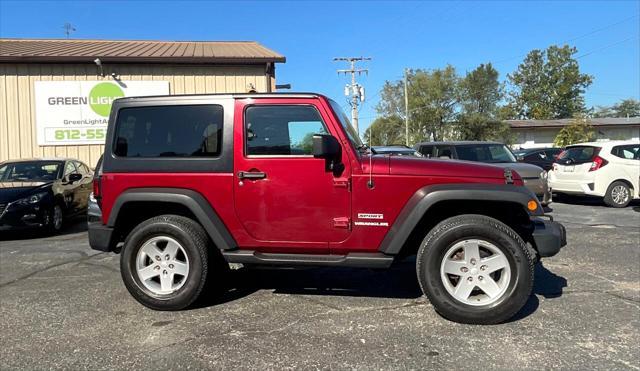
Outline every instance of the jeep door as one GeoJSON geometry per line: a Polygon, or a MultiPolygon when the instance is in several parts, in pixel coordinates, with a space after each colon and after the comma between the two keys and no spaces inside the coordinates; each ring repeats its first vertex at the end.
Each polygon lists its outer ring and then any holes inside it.
{"type": "Polygon", "coordinates": [[[350,195],[348,184],[350,170],[347,163],[340,175],[326,169],[326,160],[312,157],[312,139],[314,134],[335,133],[333,120],[316,98],[269,99],[238,100],[235,108],[234,157],[234,192],[236,213],[246,232],[254,239],[252,245],[270,251],[328,253],[328,243],[343,241],[349,236],[350,195]]]}

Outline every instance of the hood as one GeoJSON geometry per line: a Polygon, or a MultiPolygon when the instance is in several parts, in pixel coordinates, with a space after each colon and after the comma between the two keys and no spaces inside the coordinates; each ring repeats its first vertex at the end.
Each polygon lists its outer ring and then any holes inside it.
{"type": "Polygon", "coordinates": [[[46,188],[54,182],[0,182],[0,204],[12,202],[29,195],[37,190],[46,188]]]}
{"type": "Polygon", "coordinates": [[[521,177],[526,178],[540,178],[540,173],[544,170],[540,167],[532,164],[519,162],[513,163],[493,163],[489,165],[496,166],[504,169],[509,168],[516,171],[521,177]]]}
{"type": "MultiPolygon", "coordinates": [[[[504,179],[504,169],[496,166],[475,162],[452,160],[434,159],[415,157],[409,157],[389,156],[389,173],[395,175],[418,175],[423,176],[477,178],[504,179]]],[[[513,179],[519,178],[516,171],[513,175],[513,179]]]]}

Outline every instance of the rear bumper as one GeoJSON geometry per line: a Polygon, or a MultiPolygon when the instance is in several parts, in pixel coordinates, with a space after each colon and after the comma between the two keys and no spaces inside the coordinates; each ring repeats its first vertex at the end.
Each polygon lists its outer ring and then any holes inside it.
{"type": "Polygon", "coordinates": [[[536,249],[541,257],[550,257],[555,255],[559,252],[561,248],[567,244],[566,237],[566,230],[564,226],[557,222],[544,220],[539,218],[534,218],[532,221],[534,225],[534,230],[532,234],[536,249]]]}
{"type": "Polygon", "coordinates": [[[87,216],[89,243],[92,249],[100,251],[113,251],[115,243],[113,236],[113,228],[106,226],[102,223],[102,215],[101,210],[92,194],[89,198],[89,202],[87,216]]]}

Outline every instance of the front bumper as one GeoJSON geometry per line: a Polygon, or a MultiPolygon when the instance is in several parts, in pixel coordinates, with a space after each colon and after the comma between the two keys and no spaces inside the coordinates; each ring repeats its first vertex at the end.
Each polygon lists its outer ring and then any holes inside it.
{"type": "Polygon", "coordinates": [[[549,220],[545,220],[538,218],[533,218],[532,221],[534,226],[534,230],[532,234],[534,244],[536,249],[541,257],[550,257],[555,255],[559,252],[561,248],[567,244],[565,227],[560,223],[549,220]]]}
{"type": "Polygon", "coordinates": [[[113,228],[107,226],[102,223],[102,215],[101,210],[95,198],[91,195],[88,202],[87,220],[89,240],[90,247],[95,250],[104,251],[112,251],[114,248],[113,228]]]}
{"type": "Polygon", "coordinates": [[[46,226],[50,223],[49,206],[45,204],[26,205],[22,206],[22,205],[9,204],[0,214],[0,230],[26,229],[29,228],[38,228],[46,226]]]}

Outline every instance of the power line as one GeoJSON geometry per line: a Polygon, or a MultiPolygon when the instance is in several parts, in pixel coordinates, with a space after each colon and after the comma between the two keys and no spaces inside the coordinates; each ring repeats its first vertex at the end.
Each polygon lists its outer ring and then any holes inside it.
{"type": "Polygon", "coordinates": [[[368,57],[335,57],[333,61],[344,61],[350,63],[350,68],[337,70],[338,74],[342,73],[351,75],[351,83],[346,85],[345,90],[345,95],[351,97],[351,103],[350,101],[352,116],[352,123],[359,135],[358,113],[358,109],[361,103],[363,103],[365,99],[365,92],[363,86],[356,82],[356,75],[368,74],[368,69],[357,68],[355,63],[362,61],[369,61],[372,59],[368,57]]]}
{"type": "Polygon", "coordinates": [[[607,45],[597,49],[595,49],[586,53],[576,57],[575,59],[579,59],[590,55],[595,53],[612,47],[626,42],[635,39],[639,39],[636,37],[629,37],[629,38],[610,44],[607,45]]]}

